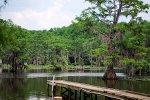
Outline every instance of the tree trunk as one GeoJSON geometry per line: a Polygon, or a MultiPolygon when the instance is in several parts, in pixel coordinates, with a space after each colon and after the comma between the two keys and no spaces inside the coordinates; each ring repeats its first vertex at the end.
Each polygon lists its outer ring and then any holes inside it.
{"type": "Polygon", "coordinates": [[[80,67],[81,65],[81,51],[79,51],[78,56],[78,63],[80,67]]]}
{"type": "MultiPolygon", "coordinates": [[[[113,63],[115,59],[116,58],[112,58],[111,62],[110,63],[107,68],[103,77],[103,79],[117,79],[116,72],[115,74],[114,67],[114,63],[113,63]]],[[[111,38],[110,36],[110,42],[108,44],[108,50],[110,54],[110,56],[112,56],[113,50],[112,36],[111,38]]]]}
{"type": "Polygon", "coordinates": [[[36,65],[38,65],[39,64],[38,59],[38,57],[36,57],[36,65]]]}
{"type": "Polygon", "coordinates": [[[100,56],[96,57],[96,66],[99,67],[100,67],[100,57],[98,57],[100,56]]]}
{"type": "Polygon", "coordinates": [[[100,56],[98,56],[98,66],[99,68],[101,64],[100,60],[100,56]]]}
{"type": "Polygon", "coordinates": [[[98,67],[98,57],[96,57],[96,67],[98,67]]]}
{"type": "Polygon", "coordinates": [[[67,64],[65,65],[68,65],[69,61],[69,52],[67,52],[66,56],[67,60],[67,64]]]}
{"type": "Polygon", "coordinates": [[[12,62],[12,71],[15,72],[17,71],[17,67],[15,63],[16,63],[15,57],[13,55],[12,62]]]}
{"type": "Polygon", "coordinates": [[[139,69],[139,74],[141,77],[142,73],[142,69],[139,69]]]}
{"type": "Polygon", "coordinates": [[[92,53],[90,53],[89,58],[91,66],[93,67],[93,63],[92,56],[91,57],[92,53]]]}
{"type": "Polygon", "coordinates": [[[10,56],[12,69],[13,72],[17,72],[17,66],[18,68],[16,60],[17,58],[17,53],[16,52],[12,52],[11,57],[10,56]]]}
{"type": "Polygon", "coordinates": [[[103,77],[103,79],[117,79],[116,73],[115,72],[113,68],[113,65],[111,64],[109,65],[108,65],[107,69],[103,77]]]}
{"type": "Polygon", "coordinates": [[[75,47],[74,58],[75,63],[74,61],[75,65],[77,65],[77,52],[75,47]]]}

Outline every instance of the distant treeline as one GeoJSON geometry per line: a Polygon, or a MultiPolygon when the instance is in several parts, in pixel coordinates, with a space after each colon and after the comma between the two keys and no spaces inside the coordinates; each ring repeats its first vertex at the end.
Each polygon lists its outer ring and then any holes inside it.
{"type": "MultiPolygon", "coordinates": [[[[101,26],[101,24],[96,24],[89,20],[84,20],[74,23],[67,27],[57,28],[53,28],[49,30],[31,31],[25,29],[12,23],[11,21],[7,21],[0,19],[0,38],[1,48],[0,52],[1,58],[4,64],[10,64],[14,70],[20,68],[14,68],[19,64],[24,64],[25,62],[29,64],[40,65],[51,65],[55,67],[64,67],[68,65],[81,65],[79,66],[88,65],[100,67],[101,66],[107,66],[109,63],[111,58],[108,54],[108,46],[106,41],[105,37],[100,37],[101,33],[97,32],[93,27],[97,27],[101,30],[106,31],[105,27],[101,26]]],[[[114,49],[115,51],[113,55],[117,59],[114,64],[120,67],[126,67],[129,74],[131,70],[137,71],[142,70],[146,71],[150,66],[150,28],[150,22],[141,20],[142,21],[132,21],[128,23],[118,23],[117,29],[122,30],[118,34],[119,38],[113,41],[114,49]]]]}

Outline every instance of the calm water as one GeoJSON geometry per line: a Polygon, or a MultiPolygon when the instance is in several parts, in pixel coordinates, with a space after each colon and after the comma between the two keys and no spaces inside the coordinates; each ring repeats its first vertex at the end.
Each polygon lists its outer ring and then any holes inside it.
{"type": "MultiPolygon", "coordinates": [[[[55,75],[56,77],[56,79],[60,79],[72,81],[85,83],[94,85],[99,86],[109,87],[113,88],[129,90],[138,92],[150,94],[150,81],[131,81],[122,79],[115,81],[107,81],[107,82],[102,80],[101,77],[103,74],[104,73],[94,72],[95,73],[87,72],[27,72],[29,73],[17,74],[17,75],[5,73],[0,73],[0,100],[50,100],[48,96],[47,95],[47,81],[48,79],[52,79],[52,76],[55,75]]],[[[127,77],[122,73],[118,73],[117,75],[121,77],[127,77]]]]}

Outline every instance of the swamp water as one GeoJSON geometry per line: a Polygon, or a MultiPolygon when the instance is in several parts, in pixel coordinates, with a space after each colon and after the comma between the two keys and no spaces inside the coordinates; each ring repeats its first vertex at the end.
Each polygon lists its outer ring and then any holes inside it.
{"type": "MultiPolygon", "coordinates": [[[[127,76],[122,73],[117,73],[118,76],[122,78],[116,81],[103,81],[101,77],[102,77],[104,73],[96,72],[41,72],[37,71],[39,72],[30,72],[14,75],[16,74],[8,73],[0,73],[0,100],[50,100],[49,96],[48,98],[47,85],[47,80],[52,80],[52,76],[55,75],[55,79],[71,81],[76,82],[85,83],[97,86],[108,87],[119,89],[128,90],[143,93],[150,94],[150,81],[138,81],[128,80],[122,79],[127,76]]],[[[103,99],[105,98],[100,96],[101,99],[97,99],[100,100],[105,100],[103,99]]],[[[58,95],[60,95],[59,90],[57,94],[58,95]]]]}

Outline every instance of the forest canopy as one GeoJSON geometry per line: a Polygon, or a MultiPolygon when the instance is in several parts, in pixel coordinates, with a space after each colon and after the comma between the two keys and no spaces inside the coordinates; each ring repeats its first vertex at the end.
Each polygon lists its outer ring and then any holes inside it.
{"type": "Polygon", "coordinates": [[[129,75],[133,75],[138,71],[141,75],[141,71],[148,72],[150,65],[150,22],[136,16],[141,12],[147,12],[149,5],[144,3],[139,0],[133,0],[135,1],[127,0],[124,1],[120,0],[85,0],[95,5],[94,7],[90,7],[82,12],[82,14],[75,19],[72,24],[67,27],[56,28],[52,28],[48,30],[41,30],[37,31],[35,30],[31,31],[14,24],[11,20],[7,20],[0,19],[0,56],[3,64],[8,64],[12,67],[10,68],[15,71],[23,68],[24,63],[38,65],[48,65],[52,67],[59,68],[64,68],[69,65],[78,66],[82,66],[87,65],[101,67],[106,67],[113,63],[113,67],[121,67],[126,69],[126,71],[129,75]],[[119,22],[119,16],[131,16],[131,20],[128,22],[119,22]],[[120,5],[116,7],[112,4],[120,5]],[[113,19],[108,20],[108,17],[113,19]],[[127,9],[131,7],[133,9],[127,9]],[[114,12],[117,10],[119,12],[114,12]]]}

